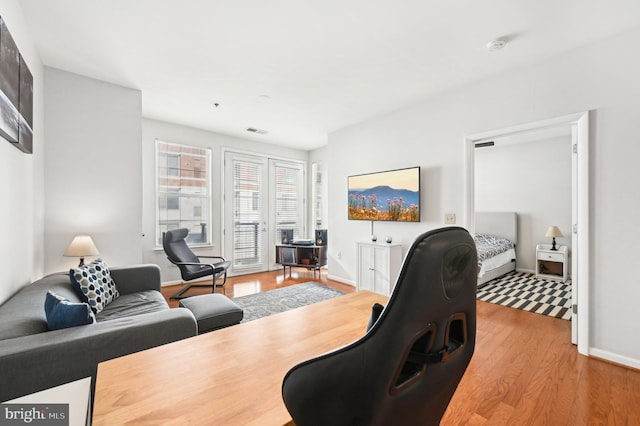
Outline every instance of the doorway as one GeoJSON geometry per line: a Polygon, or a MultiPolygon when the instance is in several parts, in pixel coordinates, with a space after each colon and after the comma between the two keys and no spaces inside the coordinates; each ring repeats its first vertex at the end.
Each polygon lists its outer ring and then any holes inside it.
{"type": "Polygon", "coordinates": [[[298,238],[305,233],[306,214],[305,191],[306,186],[303,162],[271,158],[264,156],[225,150],[224,156],[223,237],[223,249],[224,257],[232,262],[231,275],[235,275],[262,272],[275,269],[275,244],[279,241],[281,229],[294,229],[294,238],[298,238]]]}
{"type": "Polygon", "coordinates": [[[465,140],[466,163],[465,196],[465,223],[470,232],[474,233],[475,197],[475,144],[509,136],[520,136],[553,128],[563,127],[571,133],[572,153],[572,213],[571,237],[572,243],[572,295],[573,301],[572,330],[572,342],[577,345],[579,353],[589,355],[589,277],[588,273],[589,257],[589,160],[588,111],[555,118],[467,136],[465,140]]]}

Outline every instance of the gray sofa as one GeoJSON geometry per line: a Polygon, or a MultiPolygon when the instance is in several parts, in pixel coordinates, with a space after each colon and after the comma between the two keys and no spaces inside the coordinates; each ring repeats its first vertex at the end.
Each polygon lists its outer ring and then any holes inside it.
{"type": "Polygon", "coordinates": [[[46,293],[50,290],[73,301],[81,301],[71,285],[68,272],[49,275],[23,288],[0,307],[0,402],[5,401],[85,377],[92,377],[92,389],[94,389],[98,363],[106,360],[197,335],[197,325],[193,315],[188,309],[170,309],[160,291],[160,269],[155,265],[138,265],[121,268],[110,268],[111,275],[121,295],[96,316],[96,323],[53,331],[48,331],[44,305],[46,293]]]}

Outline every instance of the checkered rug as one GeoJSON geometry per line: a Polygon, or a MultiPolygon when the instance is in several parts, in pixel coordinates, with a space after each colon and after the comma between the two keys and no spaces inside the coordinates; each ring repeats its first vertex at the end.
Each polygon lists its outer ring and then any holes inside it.
{"type": "Polygon", "coordinates": [[[571,320],[571,281],[563,282],[550,280],[536,279],[535,274],[516,272],[512,272],[484,284],[477,292],[477,299],[488,302],[567,320],[571,320]]]}

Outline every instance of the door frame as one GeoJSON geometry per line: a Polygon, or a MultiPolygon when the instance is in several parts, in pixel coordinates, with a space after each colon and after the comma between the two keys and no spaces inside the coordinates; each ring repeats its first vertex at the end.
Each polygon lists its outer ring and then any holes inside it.
{"type": "Polygon", "coordinates": [[[257,230],[264,242],[264,247],[259,255],[264,257],[264,263],[262,267],[247,268],[244,270],[238,270],[232,266],[228,272],[228,276],[232,276],[250,273],[264,272],[270,270],[268,261],[269,257],[267,234],[267,226],[269,218],[269,209],[268,190],[269,172],[268,157],[234,150],[223,150],[222,155],[222,175],[221,179],[222,201],[220,208],[221,218],[221,255],[233,263],[233,226],[227,230],[228,208],[232,209],[233,193],[228,194],[227,185],[233,182],[226,178],[227,172],[231,171],[226,167],[231,167],[227,162],[227,155],[236,156],[244,161],[262,165],[264,168],[261,173],[261,177],[265,192],[260,194],[261,202],[261,219],[262,223],[258,224],[257,230]],[[232,241],[228,245],[228,239],[232,241]]]}
{"type": "MultiPolygon", "coordinates": [[[[292,163],[297,163],[302,166],[303,178],[303,227],[306,233],[308,225],[308,215],[307,206],[308,192],[307,161],[299,159],[261,153],[230,147],[221,147],[221,164],[220,171],[221,193],[222,202],[220,206],[220,218],[221,252],[223,256],[227,253],[228,247],[226,247],[226,219],[225,208],[227,200],[231,200],[233,198],[227,198],[226,189],[226,154],[231,153],[249,157],[255,157],[264,159],[267,167],[267,191],[271,191],[271,161],[280,161],[292,163]]],[[[275,242],[272,238],[273,230],[267,227],[266,232],[267,256],[266,271],[270,271],[280,269],[281,265],[275,264],[275,242]]],[[[271,200],[267,199],[267,222],[271,221],[271,200]]],[[[230,271],[229,276],[239,275],[230,271]]],[[[266,225],[270,227],[273,225],[269,223],[266,225]]]]}
{"type": "Polygon", "coordinates": [[[589,267],[590,263],[589,236],[590,223],[589,210],[589,195],[590,191],[589,168],[589,111],[581,112],[553,118],[465,136],[464,140],[465,148],[465,223],[468,230],[473,234],[475,230],[475,143],[509,135],[520,134],[541,129],[566,125],[571,129],[574,158],[572,158],[572,219],[573,223],[572,236],[572,292],[573,304],[580,308],[574,308],[574,314],[572,324],[572,342],[577,344],[578,352],[584,355],[589,355],[589,315],[590,309],[589,300],[590,284],[589,267]]]}
{"type": "Polygon", "coordinates": [[[268,248],[269,270],[277,270],[283,267],[279,264],[275,264],[276,254],[276,244],[281,244],[281,238],[278,233],[273,233],[277,228],[277,221],[275,208],[271,208],[271,203],[274,201],[272,196],[276,195],[276,180],[274,174],[278,166],[296,170],[296,172],[301,174],[302,182],[298,189],[302,204],[298,210],[298,219],[301,226],[299,238],[306,238],[308,226],[307,191],[308,191],[307,168],[306,162],[280,158],[268,157],[268,192],[269,200],[268,224],[269,226],[267,240],[268,248]]]}

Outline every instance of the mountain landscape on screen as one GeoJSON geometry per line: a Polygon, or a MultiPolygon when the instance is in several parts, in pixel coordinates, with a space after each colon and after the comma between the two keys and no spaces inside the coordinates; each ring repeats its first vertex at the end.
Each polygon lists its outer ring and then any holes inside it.
{"type": "Polygon", "coordinates": [[[416,222],[420,221],[420,212],[419,168],[411,168],[349,177],[348,186],[348,219],[353,220],[367,220],[416,222]]]}

